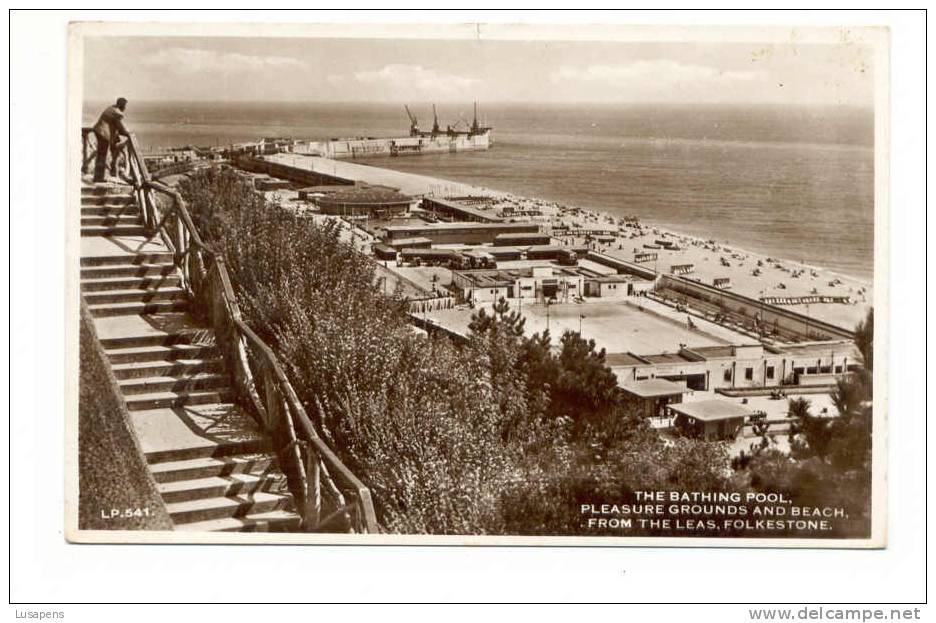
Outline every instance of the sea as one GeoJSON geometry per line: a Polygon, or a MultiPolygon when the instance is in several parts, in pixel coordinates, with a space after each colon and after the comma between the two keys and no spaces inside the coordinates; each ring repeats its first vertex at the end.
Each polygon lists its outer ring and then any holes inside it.
{"type": "MultiPolygon", "coordinates": [[[[494,128],[490,151],[364,160],[358,162],[469,183],[617,215],[637,215],[642,221],[768,255],[798,261],[867,280],[873,277],[874,201],[874,115],[871,109],[828,106],[719,105],[706,104],[654,105],[589,104],[482,104],[479,117],[494,128]]],[[[409,121],[402,105],[377,103],[284,103],[130,102],[126,121],[147,150],[186,145],[215,146],[272,136],[317,139],[357,136],[387,137],[408,135],[409,121]]],[[[464,126],[472,117],[471,103],[439,105],[440,123],[464,126]]],[[[425,130],[432,126],[431,105],[410,105],[425,130]]],[[[85,106],[85,123],[92,123],[101,103],[85,106]]]]}

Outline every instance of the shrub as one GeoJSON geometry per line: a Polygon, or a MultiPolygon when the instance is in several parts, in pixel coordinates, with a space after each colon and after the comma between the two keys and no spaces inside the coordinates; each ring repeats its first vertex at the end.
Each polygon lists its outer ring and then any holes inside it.
{"type": "Polygon", "coordinates": [[[230,171],[207,170],[182,183],[181,189],[206,239],[224,254],[246,320],[279,356],[303,404],[324,437],[346,463],[374,492],[379,521],[389,531],[421,533],[495,533],[504,531],[504,484],[541,481],[542,452],[554,459],[561,444],[533,444],[535,423],[519,423],[527,408],[522,392],[511,393],[524,385],[515,365],[519,352],[502,352],[504,344],[473,344],[461,349],[446,339],[426,339],[417,335],[408,324],[401,300],[380,292],[371,261],[342,240],[337,225],[319,224],[266,203],[230,171]]]}

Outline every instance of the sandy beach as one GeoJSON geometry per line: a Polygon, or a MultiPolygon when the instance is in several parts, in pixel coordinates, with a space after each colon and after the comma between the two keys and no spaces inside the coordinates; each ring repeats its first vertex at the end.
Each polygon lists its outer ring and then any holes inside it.
{"type": "Polygon", "coordinates": [[[560,241],[571,244],[589,244],[594,250],[633,262],[637,254],[656,253],[656,259],[643,262],[644,266],[670,275],[673,266],[692,265],[692,272],[682,275],[711,285],[715,278],[729,278],[731,291],[754,298],[792,298],[808,296],[848,296],[850,303],[815,303],[783,306],[799,313],[849,329],[863,318],[873,303],[872,284],[864,280],[786,258],[772,257],[746,250],[738,241],[699,238],[646,222],[631,222],[595,211],[533,197],[524,197],[490,188],[350,162],[292,154],[278,154],[268,158],[280,163],[369,183],[391,186],[413,196],[473,197],[472,207],[504,216],[507,221],[535,221],[560,241]],[[585,236],[588,231],[614,236],[601,243],[596,236],[585,236]],[[658,244],[659,240],[669,241],[674,248],[668,249],[658,244]]]}

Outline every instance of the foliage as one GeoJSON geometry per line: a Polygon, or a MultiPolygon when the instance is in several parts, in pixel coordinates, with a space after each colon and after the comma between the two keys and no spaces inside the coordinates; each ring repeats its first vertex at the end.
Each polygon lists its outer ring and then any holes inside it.
{"type": "Polygon", "coordinates": [[[740,457],[731,463],[737,472],[737,486],[758,491],[784,493],[797,504],[858,509],[844,521],[838,522],[834,536],[867,535],[870,528],[871,495],[872,409],[870,405],[872,379],[871,374],[873,311],[856,328],[856,341],[868,367],[838,379],[831,397],[838,413],[837,417],[823,417],[810,414],[810,402],[804,398],[790,399],[789,414],[793,421],[789,432],[791,451],[788,455],[771,448],[740,457]]]}
{"type": "Polygon", "coordinates": [[[318,224],[266,203],[230,171],[206,170],[180,186],[208,242],[224,254],[246,320],[278,354],[300,398],[325,439],[374,492],[380,523],[390,531],[418,533],[496,533],[504,531],[504,484],[542,481],[541,464],[563,465],[563,427],[527,417],[523,378],[516,368],[521,349],[509,347],[512,332],[495,330],[486,342],[460,349],[445,339],[424,339],[412,331],[398,297],[385,296],[376,285],[373,264],[341,239],[338,226],[318,224]]]}
{"type": "Polygon", "coordinates": [[[848,509],[848,517],[833,522],[834,527],[829,536],[847,537],[868,535],[870,529],[871,507],[871,482],[869,470],[849,470],[815,457],[798,460],[772,448],[751,456],[745,468],[737,473],[734,486],[739,489],[768,493],[780,493],[800,506],[827,507],[837,507],[848,509]]]}
{"type": "Polygon", "coordinates": [[[855,342],[862,355],[865,369],[869,371],[873,371],[873,344],[874,322],[874,311],[871,307],[867,313],[866,318],[858,323],[855,328],[855,342]]]}

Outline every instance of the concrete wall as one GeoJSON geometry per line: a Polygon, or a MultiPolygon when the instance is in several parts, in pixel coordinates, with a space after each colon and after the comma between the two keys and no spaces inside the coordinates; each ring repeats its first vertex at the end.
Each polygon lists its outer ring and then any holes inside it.
{"type": "Polygon", "coordinates": [[[326,198],[318,198],[313,202],[319,207],[322,214],[330,215],[353,216],[388,217],[392,215],[401,215],[407,213],[411,208],[414,202],[410,201],[389,203],[359,204],[350,204],[332,201],[326,198]]]}
{"type": "Polygon", "coordinates": [[[722,305],[734,311],[743,310],[747,316],[753,317],[760,313],[761,322],[769,326],[777,325],[782,330],[803,335],[808,331],[816,339],[853,339],[854,335],[851,330],[836,326],[789,310],[766,305],[755,299],[675,276],[663,275],[660,279],[660,285],[691,298],[696,298],[715,305],[722,305]]]}
{"type": "Polygon", "coordinates": [[[507,298],[511,297],[511,292],[512,288],[508,286],[498,286],[494,287],[481,287],[470,289],[465,296],[476,303],[497,301],[501,298],[507,298]]]}
{"type": "Polygon", "coordinates": [[[273,162],[243,156],[236,159],[235,164],[238,168],[255,173],[264,173],[270,176],[288,180],[306,186],[333,185],[354,185],[353,181],[335,176],[301,169],[273,162]]]}
{"type": "Polygon", "coordinates": [[[630,274],[641,277],[648,280],[655,280],[657,276],[656,272],[649,268],[644,267],[634,263],[618,259],[611,256],[593,251],[588,251],[585,258],[608,267],[613,268],[620,274],[630,274]]]}
{"type": "Polygon", "coordinates": [[[628,291],[632,291],[632,284],[627,282],[604,283],[599,281],[587,282],[587,295],[590,296],[608,299],[621,299],[626,298],[631,295],[628,291]]]}
{"type": "Polygon", "coordinates": [[[655,284],[655,281],[645,280],[640,280],[632,282],[632,291],[634,295],[639,295],[643,294],[652,290],[655,284]]]}
{"type": "Polygon", "coordinates": [[[412,299],[407,302],[409,313],[414,314],[426,313],[438,310],[447,309],[452,309],[455,305],[455,300],[453,296],[438,296],[419,299],[412,299]]]}
{"type": "Polygon", "coordinates": [[[434,244],[480,244],[493,242],[496,236],[503,233],[535,233],[540,228],[535,224],[507,224],[490,227],[476,227],[468,226],[460,227],[456,224],[449,227],[408,227],[404,229],[387,229],[387,239],[391,244],[394,240],[402,238],[423,237],[431,239],[434,244]]]}
{"type": "Polygon", "coordinates": [[[79,426],[78,437],[79,451],[79,528],[91,530],[171,530],[173,525],[150,472],[113,373],[97,338],[91,317],[86,307],[82,304],[80,328],[79,426]],[[115,509],[138,509],[146,509],[147,515],[139,517],[106,519],[101,515],[115,509]]]}

